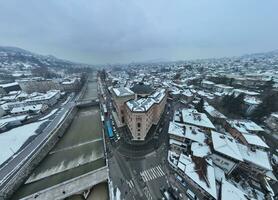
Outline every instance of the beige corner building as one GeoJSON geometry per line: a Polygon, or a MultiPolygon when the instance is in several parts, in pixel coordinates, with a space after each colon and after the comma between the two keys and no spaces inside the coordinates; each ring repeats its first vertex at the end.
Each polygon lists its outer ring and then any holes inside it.
{"type": "Polygon", "coordinates": [[[117,115],[120,122],[120,126],[127,126],[132,136],[132,140],[144,141],[152,125],[157,125],[163,112],[165,108],[167,98],[167,94],[165,89],[160,89],[154,92],[146,86],[141,84],[141,86],[136,86],[130,89],[128,88],[113,88],[112,97],[113,95],[114,106],[116,109],[117,115]]]}

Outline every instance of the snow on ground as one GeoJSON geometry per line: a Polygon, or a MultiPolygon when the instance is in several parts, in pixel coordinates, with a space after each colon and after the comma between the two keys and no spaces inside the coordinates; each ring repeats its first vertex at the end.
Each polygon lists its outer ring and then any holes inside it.
{"type": "MultiPolygon", "coordinates": [[[[60,119],[58,123],[56,124],[60,124],[64,119],[68,113],[69,112],[65,112],[61,118],[60,119]]],[[[62,111],[64,108],[61,109],[61,110],[62,111]]]]}
{"type": "Polygon", "coordinates": [[[36,134],[35,132],[39,127],[41,124],[45,122],[45,121],[46,120],[32,123],[18,127],[2,133],[0,135],[0,164],[1,164],[14,154],[16,152],[17,152],[29,137],[36,134]]]}
{"type": "Polygon", "coordinates": [[[66,102],[64,102],[60,105],[63,106],[69,102],[72,97],[72,95],[69,95],[65,101],[66,102]]]}
{"type": "Polygon", "coordinates": [[[109,188],[111,200],[121,200],[121,193],[119,189],[120,188],[114,188],[117,190],[114,190],[113,186],[113,182],[111,181],[109,181],[109,186],[108,186],[109,188]]]}
{"type": "Polygon", "coordinates": [[[58,108],[57,108],[53,110],[49,113],[49,114],[39,119],[39,120],[43,120],[48,118],[57,112],[58,108]]]}

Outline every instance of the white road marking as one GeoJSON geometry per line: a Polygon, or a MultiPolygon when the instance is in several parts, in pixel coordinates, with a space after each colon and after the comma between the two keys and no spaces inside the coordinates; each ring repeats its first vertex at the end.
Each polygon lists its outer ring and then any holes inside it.
{"type": "Polygon", "coordinates": [[[134,184],[132,180],[130,180],[130,182],[132,186],[133,188],[134,186],[134,184]]]}
{"type": "Polygon", "coordinates": [[[156,173],[156,177],[160,177],[161,175],[158,170],[157,167],[155,168],[150,169],[152,170],[155,175],[156,173]]]}
{"type": "Polygon", "coordinates": [[[148,172],[146,171],[144,171],[145,175],[146,175],[147,181],[151,180],[151,178],[148,172]]]}
{"type": "Polygon", "coordinates": [[[146,173],[144,171],[143,176],[144,182],[147,182],[148,181],[148,177],[146,173]]]}
{"type": "Polygon", "coordinates": [[[158,166],[158,168],[163,175],[165,175],[164,171],[162,170],[160,166],[158,166]]]}
{"type": "Polygon", "coordinates": [[[147,173],[149,173],[151,177],[150,181],[151,180],[155,178],[156,177],[152,174],[151,170],[148,170],[147,173]]]}
{"type": "Polygon", "coordinates": [[[155,179],[159,177],[161,177],[165,175],[164,171],[162,170],[160,165],[158,165],[158,166],[147,169],[141,172],[140,173],[141,176],[144,182],[147,182],[155,179]]]}
{"type": "Polygon", "coordinates": [[[134,185],[131,179],[130,181],[126,181],[126,182],[131,189],[135,186],[134,185]]]}
{"type": "Polygon", "coordinates": [[[155,171],[156,171],[156,172],[159,176],[163,176],[163,175],[159,170],[157,167],[155,171]]]}

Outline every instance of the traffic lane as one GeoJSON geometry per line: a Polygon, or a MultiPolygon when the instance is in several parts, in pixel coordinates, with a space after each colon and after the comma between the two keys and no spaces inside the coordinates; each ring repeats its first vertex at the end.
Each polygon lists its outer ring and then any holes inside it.
{"type": "Polygon", "coordinates": [[[164,176],[157,176],[151,180],[147,181],[145,179],[145,182],[141,176],[141,173],[148,171],[153,168],[160,166],[162,170],[162,161],[161,163],[162,158],[158,153],[154,152],[155,153],[150,154],[150,156],[146,156],[145,158],[133,160],[130,161],[131,168],[135,170],[136,172],[136,177],[138,180],[140,184],[142,189],[146,186],[154,199],[161,198],[162,196],[160,190],[160,188],[166,185],[167,183],[165,174],[164,176]]]}
{"type": "MultiPolygon", "coordinates": [[[[114,154],[115,161],[119,166],[121,171],[122,177],[119,177],[119,174],[115,175],[119,179],[118,181],[116,177],[117,182],[121,181],[120,191],[124,193],[121,195],[132,198],[135,196],[137,196],[141,193],[138,191],[137,191],[136,187],[130,188],[129,187],[127,183],[127,181],[131,181],[132,180],[135,185],[135,180],[132,176],[131,168],[128,166],[127,165],[127,161],[119,154],[115,151],[114,154]]],[[[139,198],[134,198],[137,199],[139,198]]],[[[111,173],[113,173],[112,171],[111,173]]]]}
{"type": "Polygon", "coordinates": [[[166,176],[162,176],[164,177],[159,177],[156,179],[147,183],[149,189],[151,193],[155,200],[156,199],[160,199],[162,198],[161,189],[162,188],[167,188],[168,186],[166,176]]]}
{"type": "Polygon", "coordinates": [[[111,157],[113,158],[109,159],[109,169],[110,167],[109,173],[110,179],[113,183],[114,188],[118,188],[121,192],[124,196],[126,192],[127,191],[129,190],[129,187],[122,173],[121,169],[118,164],[115,158],[116,157],[111,157]]]}
{"type": "Polygon", "coordinates": [[[112,150],[114,157],[115,155],[115,158],[123,173],[125,179],[128,180],[132,179],[132,177],[130,173],[129,169],[126,164],[127,161],[122,157],[121,156],[115,149],[113,152],[112,150]]]}

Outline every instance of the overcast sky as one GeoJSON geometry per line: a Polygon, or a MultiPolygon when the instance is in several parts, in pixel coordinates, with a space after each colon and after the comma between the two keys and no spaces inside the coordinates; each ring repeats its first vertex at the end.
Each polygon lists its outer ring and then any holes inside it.
{"type": "Polygon", "coordinates": [[[43,1],[33,0],[0,0],[0,46],[17,46],[38,53],[54,55],[61,58],[95,64],[100,63],[125,63],[134,61],[167,60],[178,60],[239,55],[247,53],[268,51],[278,49],[278,0],[272,0],[149,0],[47,0],[43,1]]]}

